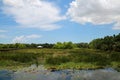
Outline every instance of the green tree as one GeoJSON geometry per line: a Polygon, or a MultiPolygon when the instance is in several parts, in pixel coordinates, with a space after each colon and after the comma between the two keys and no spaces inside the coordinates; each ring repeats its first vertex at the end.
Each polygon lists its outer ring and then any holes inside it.
{"type": "Polygon", "coordinates": [[[101,44],[102,46],[103,39],[94,39],[94,40],[90,42],[89,47],[95,49],[101,49],[101,44]]]}
{"type": "Polygon", "coordinates": [[[71,42],[66,42],[60,43],[62,42],[57,42],[53,47],[53,48],[58,49],[71,49],[76,48],[76,44],[74,44],[71,42]]]}
{"type": "Polygon", "coordinates": [[[89,44],[87,43],[76,43],[77,47],[80,48],[89,48],[89,44]]]}
{"type": "Polygon", "coordinates": [[[99,39],[95,39],[91,41],[89,45],[90,47],[90,48],[103,50],[106,51],[120,51],[120,34],[111,36],[106,36],[103,38],[99,39]]]}
{"type": "Polygon", "coordinates": [[[63,45],[64,45],[64,49],[72,49],[77,47],[75,43],[74,45],[72,42],[64,42],[63,45]]]}
{"type": "Polygon", "coordinates": [[[14,43],[14,48],[19,48],[17,49],[26,48],[26,45],[25,44],[17,43],[15,45],[14,43]]]}
{"type": "Polygon", "coordinates": [[[63,49],[64,47],[64,46],[61,42],[57,42],[53,47],[53,48],[58,49],[63,49]]]}

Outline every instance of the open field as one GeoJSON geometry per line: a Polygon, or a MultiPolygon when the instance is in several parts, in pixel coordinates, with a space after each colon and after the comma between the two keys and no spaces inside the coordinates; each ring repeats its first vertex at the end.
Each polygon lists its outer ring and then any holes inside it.
{"type": "Polygon", "coordinates": [[[112,67],[118,69],[120,68],[120,52],[108,52],[97,50],[90,49],[86,49],[80,48],[82,49],[21,49],[5,51],[0,51],[0,68],[3,69],[13,69],[20,68],[25,66],[29,66],[33,64],[39,65],[43,65],[48,69],[96,69],[101,68],[112,67]]]}

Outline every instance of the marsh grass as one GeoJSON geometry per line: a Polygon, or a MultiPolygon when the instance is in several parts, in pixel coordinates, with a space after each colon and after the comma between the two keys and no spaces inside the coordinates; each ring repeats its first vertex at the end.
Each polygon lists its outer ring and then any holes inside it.
{"type": "Polygon", "coordinates": [[[27,63],[32,61],[37,58],[36,57],[34,54],[30,53],[29,54],[25,53],[16,53],[12,52],[14,53],[8,52],[6,53],[0,53],[0,60],[11,60],[16,62],[27,63]]]}
{"type": "Polygon", "coordinates": [[[86,49],[80,48],[82,49],[25,49],[11,50],[3,52],[1,50],[0,55],[0,67],[16,67],[29,65],[34,64],[40,65],[40,64],[44,65],[48,68],[52,68],[61,69],[67,69],[71,68],[80,69],[93,69],[105,67],[112,67],[119,68],[120,66],[120,52],[108,52],[97,50],[90,49],[86,49]]]}

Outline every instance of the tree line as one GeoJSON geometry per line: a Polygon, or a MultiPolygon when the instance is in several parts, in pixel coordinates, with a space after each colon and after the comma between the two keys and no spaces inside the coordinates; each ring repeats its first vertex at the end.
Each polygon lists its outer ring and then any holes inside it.
{"type": "Polygon", "coordinates": [[[120,51],[120,32],[118,35],[108,36],[103,37],[105,38],[100,38],[92,40],[90,43],[79,43],[65,42],[58,42],[54,44],[45,43],[43,44],[34,44],[36,43],[26,44],[19,43],[11,44],[0,44],[0,49],[9,49],[13,48],[17,49],[30,48],[37,48],[37,46],[42,46],[42,48],[47,48],[62,49],[67,49],[82,48],[86,48],[95,49],[99,49],[105,51],[120,51]]]}
{"type": "Polygon", "coordinates": [[[52,48],[54,44],[45,43],[43,44],[37,44],[33,43],[29,44],[20,43],[16,43],[14,44],[0,44],[0,49],[18,49],[31,48],[37,48],[38,46],[42,46],[44,48],[52,48]]]}
{"type": "Polygon", "coordinates": [[[54,44],[45,43],[43,44],[37,44],[33,43],[29,44],[18,43],[12,44],[0,44],[0,49],[18,49],[31,48],[37,48],[38,46],[42,46],[42,48],[47,48],[52,49],[50,48],[55,49],[68,49],[81,48],[88,48],[89,47],[88,43],[79,43],[65,42],[58,42],[54,44]]]}
{"type": "Polygon", "coordinates": [[[108,36],[103,37],[105,38],[100,38],[92,40],[89,44],[89,47],[95,49],[99,49],[105,51],[120,51],[120,32],[118,35],[108,36]]]}

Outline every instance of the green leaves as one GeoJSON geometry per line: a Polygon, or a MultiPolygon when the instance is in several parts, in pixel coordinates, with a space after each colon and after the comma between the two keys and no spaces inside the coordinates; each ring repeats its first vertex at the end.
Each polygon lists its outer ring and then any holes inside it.
{"type": "Polygon", "coordinates": [[[90,48],[103,50],[106,51],[120,51],[120,34],[116,35],[110,36],[103,37],[105,38],[94,39],[94,40],[90,42],[89,47],[90,45],[90,48]]]}
{"type": "Polygon", "coordinates": [[[75,43],[74,45],[72,42],[66,42],[60,43],[62,42],[57,42],[53,47],[53,48],[58,49],[72,49],[77,47],[75,43]]]}

